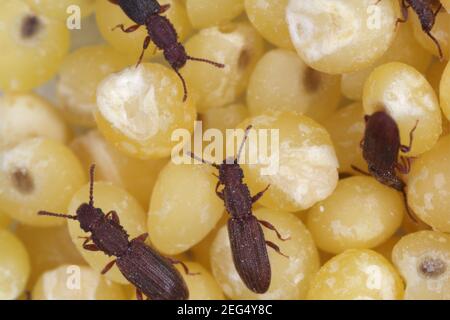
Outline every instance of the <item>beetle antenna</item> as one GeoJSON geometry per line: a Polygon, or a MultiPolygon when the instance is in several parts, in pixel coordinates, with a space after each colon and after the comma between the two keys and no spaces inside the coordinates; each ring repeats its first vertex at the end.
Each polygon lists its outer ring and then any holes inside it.
{"type": "Polygon", "coordinates": [[[177,69],[174,69],[176,73],[180,79],[182,83],[184,92],[183,101],[184,102],[186,101],[187,97],[187,88],[185,80],[181,74],[177,69]]]}
{"type": "Polygon", "coordinates": [[[77,216],[73,215],[60,214],[48,212],[46,211],[39,211],[38,214],[39,215],[51,216],[56,217],[65,218],[70,219],[77,220],[77,216]]]}
{"type": "Polygon", "coordinates": [[[94,199],[93,195],[94,183],[95,165],[96,164],[92,164],[90,168],[90,183],[89,200],[89,204],[92,208],[94,205],[94,199]]]}
{"type": "Polygon", "coordinates": [[[187,152],[186,154],[190,156],[190,157],[194,159],[202,162],[202,163],[210,165],[218,169],[219,169],[219,165],[216,164],[205,160],[197,156],[192,152],[187,152]]]}
{"type": "Polygon", "coordinates": [[[192,56],[187,56],[187,59],[195,61],[207,63],[212,65],[218,68],[224,68],[225,66],[224,64],[215,62],[207,59],[191,57],[192,56]]]}
{"type": "Polygon", "coordinates": [[[247,139],[248,139],[248,135],[250,130],[252,127],[252,125],[250,125],[246,128],[245,133],[245,135],[243,141],[242,141],[237,155],[236,162],[238,163],[242,153],[244,147],[247,139]]]}

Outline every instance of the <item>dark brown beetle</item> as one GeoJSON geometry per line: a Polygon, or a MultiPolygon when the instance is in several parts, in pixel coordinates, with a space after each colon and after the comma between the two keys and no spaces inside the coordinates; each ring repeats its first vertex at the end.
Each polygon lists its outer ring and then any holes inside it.
{"type": "Polygon", "coordinates": [[[437,39],[433,36],[431,32],[435,24],[437,14],[441,11],[442,5],[439,0],[402,0],[401,3],[403,19],[398,19],[398,22],[406,22],[408,18],[408,9],[411,8],[417,15],[420,21],[422,30],[429,36],[436,45],[439,52],[439,56],[442,61],[443,55],[442,49],[437,39]],[[433,12],[433,7],[434,3],[439,3],[438,8],[433,12]]]}
{"type": "Polygon", "coordinates": [[[154,0],[108,0],[111,2],[120,6],[130,19],[137,24],[126,28],[121,23],[112,30],[119,28],[124,32],[128,33],[136,31],[140,27],[144,25],[147,27],[148,34],[144,41],[143,49],[138,61],[137,66],[141,63],[145,51],[152,40],[158,49],[162,49],[165,58],[181,80],[183,85],[184,93],[183,101],[187,100],[187,89],[185,81],[179,70],[185,65],[188,60],[198,61],[208,63],[219,68],[224,68],[223,64],[205,59],[192,57],[187,54],[183,45],[178,42],[178,36],[176,31],[169,19],[161,15],[171,7],[167,5],[160,6],[158,2],[154,0]]]}
{"type": "Polygon", "coordinates": [[[94,171],[95,166],[93,164],[90,171],[90,196],[89,203],[82,203],[77,210],[75,216],[41,211],[37,214],[66,218],[79,221],[82,230],[91,233],[91,237],[86,237],[82,248],[91,251],[101,251],[110,256],[118,257],[106,265],[102,272],[103,275],[116,263],[119,269],[126,279],[135,286],[138,299],[142,300],[142,293],[154,300],[184,300],[188,298],[189,293],[186,285],[178,270],[174,268],[173,264],[180,263],[188,274],[188,269],[182,262],[164,257],[144,243],[148,235],[147,233],[129,241],[129,236],[120,223],[117,213],[113,210],[105,215],[101,209],[94,207],[93,191],[94,171]]]}
{"type": "MultiPolygon", "coordinates": [[[[252,214],[252,205],[262,197],[264,193],[270,186],[252,197],[248,187],[243,181],[244,176],[243,171],[239,164],[239,160],[251,126],[248,126],[246,130],[244,139],[240,147],[236,159],[225,159],[222,164],[208,163],[219,170],[219,180],[216,186],[216,193],[219,198],[223,200],[227,211],[232,216],[228,221],[228,229],[232,255],[236,270],[247,287],[254,292],[261,294],[266,292],[270,286],[271,278],[271,269],[266,245],[272,248],[278,253],[284,256],[276,244],[265,239],[261,225],[275,232],[280,240],[284,241],[290,239],[282,237],[273,225],[266,221],[259,220],[252,214]],[[220,186],[224,186],[223,190],[219,191],[220,186]]],[[[190,156],[206,164],[204,160],[197,157],[191,153],[190,156]]]]}
{"type": "MultiPolygon", "coordinates": [[[[399,129],[394,119],[386,111],[378,111],[370,115],[365,115],[366,126],[364,136],[361,142],[361,147],[363,151],[363,157],[366,161],[368,165],[369,174],[352,165],[353,169],[364,174],[373,176],[377,180],[383,184],[402,192],[406,200],[405,185],[404,181],[397,175],[397,170],[404,175],[410,172],[410,162],[411,158],[400,156],[401,163],[398,160],[400,151],[406,153],[410,151],[413,141],[413,135],[418,123],[414,127],[410,132],[410,141],[409,146],[401,145],[399,129]]],[[[411,217],[416,220],[413,216],[408,207],[408,212],[411,217]]]]}

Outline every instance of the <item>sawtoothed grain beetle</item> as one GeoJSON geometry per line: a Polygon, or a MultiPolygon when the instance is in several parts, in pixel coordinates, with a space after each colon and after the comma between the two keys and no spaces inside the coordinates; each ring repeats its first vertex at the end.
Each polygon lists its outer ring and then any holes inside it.
{"type": "MultiPolygon", "coordinates": [[[[394,119],[385,111],[378,111],[370,115],[365,115],[366,126],[363,138],[361,142],[361,146],[363,153],[363,158],[367,161],[369,174],[352,165],[353,169],[366,175],[371,175],[381,183],[401,192],[406,200],[405,183],[397,174],[397,170],[404,175],[410,172],[410,158],[404,156],[400,156],[401,163],[398,160],[400,151],[406,153],[410,151],[413,141],[413,135],[418,123],[414,126],[410,132],[410,141],[408,146],[400,144],[400,135],[398,126],[394,119]]],[[[413,220],[416,221],[407,204],[406,205],[408,213],[413,220]]]]}
{"type": "MultiPolygon", "coordinates": [[[[236,158],[232,159],[225,159],[220,165],[212,163],[207,163],[219,170],[219,180],[215,189],[217,196],[224,201],[225,207],[231,217],[228,221],[228,225],[229,238],[233,260],[236,270],[247,287],[254,292],[260,294],[265,293],[269,288],[271,280],[271,268],[266,245],[270,247],[280,254],[286,257],[275,243],[265,240],[264,234],[261,225],[275,232],[280,240],[284,241],[290,238],[283,238],[273,225],[267,221],[259,220],[252,214],[252,205],[262,197],[264,193],[270,186],[252,197],[248,187],[243,181],[244,176],[243,171],[239,164],[239,160],[250,130],[252,126],[248,126],[245,132],[245,135],[240,147],[236,158]],[[222,185],[223,189],[218,191],[222,185]]],[[[207,164],[205,160],[201,159],[190,153],[191,157],[207,164]]]]}
{"type": "Polygon", "coordinates": [[[164,57],[181,80],[184,91],[183,101],[187,100],[187,87],[184,79],[179,70],[186,65],[187,60],[199,61],[207,63],[219,68],[223,68],[224,64],[219,63],[205,59],[192,57],[187,54],[183,45],[179,42],[177,33],[173,25],[167,17],[160,15],[170,8],[170,4],[161,6],[156,0],[110,0],[110,2],[119,5],[129,18],[137,24],[126,28],[121,24],[117,25],[114,29],[119,28],[124,32],[129,33],[134,32],[142,26],[146,26],[148,33],[144,41],[142,52],[137,63],[138,66],[141,62],[145,51],[148,47],[151,41],[161,50],[163,50],[164,57]]]}
{"type": "Polygon", "coordinates": [[[52,216],[77,220],[82,230],[91,233],[91,237],[86,237],[83,243],[83,248],[90,251],[101,251],[110,257],[115,255],[116,259],[107,264],[101,274],[105,274],[115,263],[126,279],[136,287],[137,298],[142,301],[142,293],[152,300],[184,300],[188,298],[189,294],[187,287],[181,275],[173,265],[178,263],[182,265],[185,272],[189,274],[187,267],[180,261],[164,257],[144,243],[148,235],[146,233],[130,241],[129,236],[120,223],[118,215],[115,211],[111,211],[105,215],[101,209],[94,207],[93,189],[94,173],[95,166],[92,164],[90,172],[90,194],[89,203],[81,204],[74,215],[52,213],[40,210],[39,215],[52,216]]]}

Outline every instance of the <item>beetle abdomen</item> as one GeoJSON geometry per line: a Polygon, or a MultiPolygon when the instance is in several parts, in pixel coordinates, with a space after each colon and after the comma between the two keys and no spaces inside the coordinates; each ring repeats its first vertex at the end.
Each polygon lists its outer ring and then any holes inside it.
{"type": "Polygon", "coordinates": [[[158,13],[160,11],[160,7],[159,3],[155,0],[119,0],[118,2],[121,8],[129,18],[138,24],[143,25],[146,23],[147,18],[151,15],[158,13]]]}
{"type": "Polygon", "coordinates": [[[139,289],[146,296],[153,300],[186,300],[189,295],[187,287],[181,275],[168,260],[164,258],[144,243],[133,239],[126,254],[117,259],[117,265],[124,277],[139,289]]]}
{"type": "Polygon", "coordinates": [[[271,280],[271,269],[265,239],[262,229],[257,220],[254,216],[248,216],[241,219],[230,219],[228,222],[228,230],[232,254],[235,267],[241,278],[248,288],[257,293],[261,294],[266,292],[269,288],[271,280]]]}

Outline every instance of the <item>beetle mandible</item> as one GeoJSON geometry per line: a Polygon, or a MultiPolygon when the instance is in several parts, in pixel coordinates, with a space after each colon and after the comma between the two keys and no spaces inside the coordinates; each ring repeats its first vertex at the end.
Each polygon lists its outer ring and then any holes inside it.
{"type": "Polygon", "coordinates": [[[233,260],[236,270],[247,287],[254,292],[261,294],[266,292],[270,286],[271,278],[271,268],[266,245],[270,247],[280,254],[286,257],[275,243],[265,240],[264,234],[261,225],[275,232],[277,236],[280,240],[285,241],[290,237],[283,238],[274,226],[267,221],[257,219],[252,212],[252,205],[262,197],[270,185],[260,192],[253,196],[251,196],[248,186],[243,182],[244,175],[242,169],[239,164],[239,160],[246,142],[250,130],[253,126],[248,126],[245,131],[245,135],[235,159],[225,159],[220,165],[213,163],[209,163],[191,153],[190,156],[195,159],[211,165],[219,171],[218,180],[215,190],[218,197],[224,201],[226,210],[231,216],[227,224],[231,249],[233,260]],[[218,191],[222,185],[223,189],[218,191]]]}
{"type": "Polygon", "coordinates": [[[136,24],[127,28],[122,24],[117,25],[113,30],[120,28],[123,32],[130,33],[135,31],[142,26],[146,26],[148,34],[144,41],[142,52],[137,63],[137,67],[141,63],[145,51],[148,47],[151,41],[163,52],[165,58],[182,82],[184,92],[183,101],[187,100],[187,88],[185,80],[179,71],[184,66],[188,60],[203,62],[207,63],[219,68],[225,68],[224,64],[205,59],[193,57],[188,55],[183,45],[179,42],[177,33],[173,25],[170,20],[161,14],[165,12],[170,8],[169,4],[161,6],[156,0],[108,0],[111,2],[120,6],[130,19],[134,21],[136,24]]]}
{"type": "Polygon", "coordinates": [[[115,255],[116,259],[107,264],[101,274],[105,274],[115,263],[126,279],[136,287],[137,298],[142,301],[142,293],[154,300],[184,300],[188,298],[189,294],[187,287],[180,273],[174,268],[173,264],[180,263],[188,275],[189,271],[183,262],[168,258],[161,255],[144,243],[149,234],[145,233],[130,241],[129,236],[120,223],[118,215],[115,211],[110,211],[105,215],[101,209],[94,206],[93,190],[95,165],[92,165],[90,171],[90,190],[89,203],[81,204],[74,215],[58,214],[45,211],[38,212],[39,215],[54,216],[78,221],[82,230],[92,235],[84,238],[83,249],[91,251],[101,251],[110,257],[115,255]]]}

